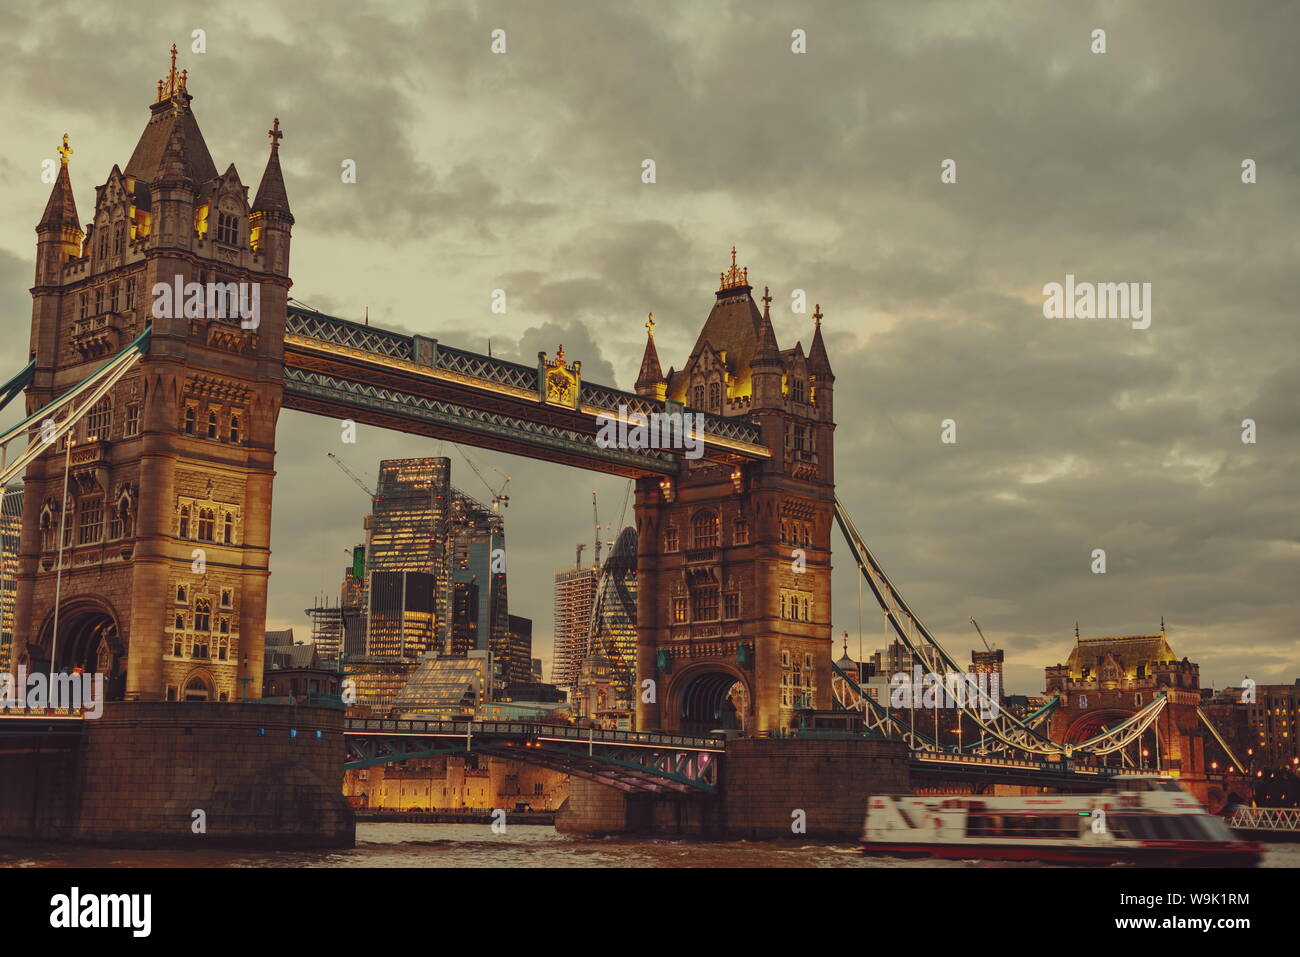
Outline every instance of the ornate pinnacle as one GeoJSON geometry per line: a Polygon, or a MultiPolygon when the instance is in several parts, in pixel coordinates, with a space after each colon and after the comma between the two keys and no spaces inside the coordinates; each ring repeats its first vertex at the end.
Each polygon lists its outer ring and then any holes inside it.
{"type": "Polygon", "coordinates": [[[62,145],[56,149],[61,157],[61,165],[65,166],[68,165],[68,157],[73,154],[74,150],[69,146],[69,135],[65,133],[62,139],[62,145]]]}
{"type": "Polygon", "coordinates": [[[825,317],[820,313],[820,305],[816,304],[814,313],[813,317],[817,326],[820,327],[821,320],[825,317]]]}
{"type": "Polygon", "coordinates": [[[648,320],[645,326],[649,337],[653,338],[655,324],[653,311],[648,314],[648,320]]]}
{"type": "Polygon", "coordinates": [[[279,141],[284,135],[280,128],[280,122],[277,116],[274,120],[272,129],[266,132],[271,141],[273,151],[278,149],[279,141]]]}
{"type": "Polygon", "coordinates": [[[770,292],[769,287],[765,286],[764,291],[764,296],[760,299],[765,305],[765,311],[769,308],[772,301],[772,298],[769,293],[770,292]]]}
{"type": "Polygon", "coordinates": [[[736,249],[733,245],[731,252],[731,264],[728,270],[720,274],[720,290],[748,285],[747,272],[747,267],[742,269],[736,265],[736,249]]]}
{"type": "Polygon", "coordinates": [[[178,94],[186,94],[187,71],[177,72],[176,68],[177,48],[173,43],[170,49],[170,67],[168,75],[158,83],[157,102],[161,102],[165,99],[174,97],[178,94]]]}

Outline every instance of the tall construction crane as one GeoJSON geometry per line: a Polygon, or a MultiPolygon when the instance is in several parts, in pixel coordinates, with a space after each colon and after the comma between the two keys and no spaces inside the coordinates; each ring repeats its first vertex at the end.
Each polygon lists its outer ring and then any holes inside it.
{"type": "Polygon", "coordinates": [[[985,645],[987,651],[991,652],[994,650],[985,637],[977,622],[972,616],[968,616],[968,619],[975,628],[981,639],[985,645]]]}
{"type": "Polygon", "coordinates": [[[488,489],[491,494],[491,506],[493,510],[499,512],[501,507],[508,507],[509,501],[509,496],[505,494],[506,488],[511,480],[511,476],[505,474],[498,469],[493,469],[504,477],[504,481],[499,488],[493,488],[475,462],[459,445],[452,443],[478,477],[488,489]]]}
{"type": "Polygon", "coordinates": [[[355,474],[338,456],[331,452],[326,452],[327,456],[360,488],[373,500],[377,498],[376,493],[367,486],[362,479],[355,474]]]}

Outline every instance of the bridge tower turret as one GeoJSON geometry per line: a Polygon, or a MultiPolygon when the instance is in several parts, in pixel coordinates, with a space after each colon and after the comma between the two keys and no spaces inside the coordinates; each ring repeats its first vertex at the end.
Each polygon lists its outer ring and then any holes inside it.
{"type": "Polygon", "coordinates": [[[736,266],[734,248],[730,268],[723,273],[711,312],[684,367],[667,375],[666,398],[710,415],[745,418],[758,424],[771,457],[751,466],[730,466],[686,459],[676,479],[639,479],[636,500],[638,532],[638,678],[654,680],[652,689],[639,688],[638,727],[700,731],[731,726],[753,734],[792,726],[798,710],[829,708],[831,644],[830,538],[834,507],[833,432],[829,385],[833,378],[820,335],[820,309],[811,356],[800,345],[780,350],[770,315],[771,297],[765,289],[762,313],[755,304],[746,269],[736,266]]]}
{"type": "Polygon", "coordinates": [[[169,72],[159,85],[147,124],[124,170],[115,165],[96,193],[94,219],[83,235],[77,224],[66,153],[38,231],[31,348],[36,365],[26,404],[32,413],[80,381],[150,328],[149,352],[73,430],[71,447],[52,448],[28,466],[15,617],[14,663],[37,669],[76,667],[104,674],[109,698],[234,700],[260,695],[268,571],[275,424],[281,402],[290,216],[278,162],[278,124],[255,210],[233,164],[218,175],[190,106],[187,71],[177,71],[175,46],[169,72]]]}

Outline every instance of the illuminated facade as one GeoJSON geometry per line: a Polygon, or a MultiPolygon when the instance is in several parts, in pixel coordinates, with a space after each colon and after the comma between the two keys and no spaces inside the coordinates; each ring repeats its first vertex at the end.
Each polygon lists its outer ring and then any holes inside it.
{"type": "Polygon", "coordinates": [[[599,567],[578,565],[556,571],[554,581],[554,654],[551,683],[569,691],[571,701],[575,698],[581,666],[586,654],[587,641],[599,575],[599,567]]]}
{"type": "Polygon", "coordinates": [[[1051,717],[1047,735],[1058,742],[1078,743],[1116,725],[1153,702],[1162,693],[1168,703],[1143,736],[1140,749],[1149,766],[1187,778],[1205,775],[1207,734],[1199,719],[1201,700],[1198,664],[1176,657],[1165,636],[1162,622],[1161,632],[1153,634],[1087,638],[1075,634],[1075,644],[1066,662],[1045,668],[1046,694],[1059,697],[1059,705],[1051,717]]]}
{"type": "Polygon", "coordinates": [[[440,623],[450,621],[450,596],[446,536],[451,495],[450,460],[443,458],[381,460],[365,558],[364,606],[367,617],[366,658],[400,657],[418,659],[427,651],[439,649],[440,623]]]}
{"type": "Polygon", "coordinates": [[[0,488],[0,672],[9,671],[13,639],[14,613],[17,585],[18,555],[21,536],[21,522],[23,507],[23,491],[21,484],[0,488]]]}
{"type": "Polygon", "coordinates": [[[830,542],[834,508],[833,375],[823,337],[821,307],[815,308],[810,346],[779,347],[772,323],[768,293],[756,305],[746,269],[737,265],[733,248],[730,268],[723,273],[711,309],[683,366],[662,373],[652,323],[635,389],[644,398],[664,396],[691,409],[757,425],[772,457],[737,465],[687,459],[676,478],[637,478],[635,506],[638,537],[638,680],[653,679],[658,691],[653,701],[637,695],[638,730],[709,730],[730,726],[761,733],[792,727],[799,707],[830,708],[831,629],[830,542]]]}
{"type": "Polygon", "coordinates": [[[492,698],[493,662],[488,651],[472,651],[464,656],[427,656],[419,665],[392,703],[393,714],[435,720],[444,720],[473,715],[492,698]]]}
{"type": "Polygon", "coordinates": [[[114,166],[96,192],[93,219],[84,231],[79,222],[65,141],[58,175],[39,224],[30,347],[36,368],[25,398],[28,414],[44,407],[150,328],[149,352],[76,426],[71,453],[38,457],[27,468],[15,621],[14,660],[34,668],[78,666],[105,674],[110,698],[219,700],[261,693],[276,421],[282,404],[283,353],[292,217],[280,168],[278,120],[269,131],[270,155],[253,202],[233,163],[219,174],[192,111],[186,71],[177,69],[173,46],[171,70],[159,85],[146,126],[124,167],[114,166]],[[237,283],[259,292],[257,324],[246,328],[239,317],[174,303],[155,310],[153,289],[189,283],[237,283]],[[53,610],[60,563],[60,615],[56,640],[53,610]],[[59,541],[59,520],[66,515],[68,531],[59,541]]]}

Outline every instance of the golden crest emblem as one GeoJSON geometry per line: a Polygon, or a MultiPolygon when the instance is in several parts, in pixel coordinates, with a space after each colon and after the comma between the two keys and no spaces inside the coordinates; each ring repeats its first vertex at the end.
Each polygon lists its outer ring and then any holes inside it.
{"type": "Polygon", "coordinates": [[[554,359],[547,359],[545,353],[539,353],[545,385],[545,401],[549,404],[554,404],[576,409],[578,404],[581,362],[568,363],[561,343],[554,359]]]}

